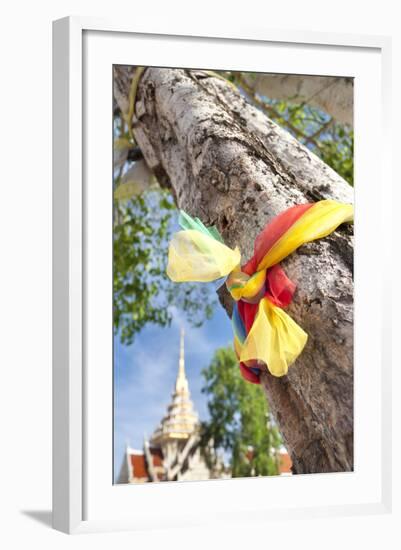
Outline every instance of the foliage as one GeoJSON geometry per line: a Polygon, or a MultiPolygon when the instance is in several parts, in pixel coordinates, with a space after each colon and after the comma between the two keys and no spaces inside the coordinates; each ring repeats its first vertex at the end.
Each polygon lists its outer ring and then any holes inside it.
{"type": "Polygon", "coordinates": [[[331,131],[320,142],[317,153],[324,162],[330,166],[347,181],[352,185],[354,181],[353,168],[353,158],[354,146],[353,131],[338,124],[333,124],[331,131]]]}
{"type": "Polygon", "coordinates": [[[254,75],[250,73],[224,72],[222,74],[237,86],[246,99],[264,112],[268,117],[295,136],[298,140],[311,150],[353,186],[353,129],[349,126],[337,123],[326,113],[319,109],[308,104],[308,100],[301,103],[295,103],[290,100],[272,100],[265,96],[261,97],[255,91],[252,86],[254,75]]]}
{"type": "Polygon", "coordinates": [[[209,462],[220,452],[228,453],[230,460],[231,473],[233,477],[255,476],[262,475],[273,475],[279,472],[278,455],[277,451],[281,445],[281,437],[270,415],[268,405],[261,387],[247,382],[241,376],[235,354],[232,347],[217,349],[210,365],[202,371],[205,382],[202,392],[207,395],[210,420],[202,424],[202,447],[209,462]],[[208,452],[210,441],[216,453],[208,452]]]}
{"type": "Polygon", "coordinates": [[[206,318],[211,318],[214,303],[207,288],[201,285],[191,284],[174,285],[166,276],[167,244],[172,231],[175,209],[171,195],[166,191],[155,189],[134,197],[125,203],[115,202],[114,247],[113,245],[114,305],[113,309],[115,332],[120,334],[121,341],[128,344],[132,342],[135,336],[148,322],[163,326],[169,325],[172,317],[171,305],[178,307],[184,311],[193,325],[197,326],[206,318]]]}

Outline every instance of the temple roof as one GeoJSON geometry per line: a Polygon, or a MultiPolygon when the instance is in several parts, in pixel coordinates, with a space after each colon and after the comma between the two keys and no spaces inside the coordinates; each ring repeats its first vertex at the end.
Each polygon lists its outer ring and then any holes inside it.
{"type": "MultiPolygon", "coordinates": [[[[141,450],[137,450],[127,447],[126,453],[130,464],[131,478],[137,480],[150,481],[151,477],[149,471],[149,466],[146,459],[145,453],[141,450]]],[[[150,447],[150,454],[155,472],[159,480],[162,480],[164,476],[163,455],[160,448],[150,447]]]]}

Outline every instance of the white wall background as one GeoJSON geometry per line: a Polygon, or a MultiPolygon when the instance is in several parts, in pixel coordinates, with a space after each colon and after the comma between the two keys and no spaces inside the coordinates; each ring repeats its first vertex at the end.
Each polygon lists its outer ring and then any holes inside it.
{"type": "MultiPolygon", "coordinates": [[[[394,513],[390,516],[283,522],[268,522],[256,530],[237,525],[230,533],[223,530],[206,531],[171,530],[164,532],[107,534],[69,537],[49,529],[51,501],[51,286],[51,20],[68,15],[118,16],[135,20],[164,22],[168,33],[168,21],[175,18],[197,29],[224,26],[268,27],[325,31],[392,35],[394,52],[394,158],[399,156],[401,119],[399,106],[401,54],[400,17],[396,11],[397,2],[388,0],[372,3],[344,0],[329,3],[318,0],[289,0],[285,2],[217,0],[199,2],[114,0],[107,2],[103,0],[38,0],[34,2],[15,0],[3,4],[1,18],[1,149],[1,192],[0,207],[1,241],[0,301],[1,345],[0,413],[1,427],[0,472],[0,547],[10,549],[32,546],[42,549],[84,548],[93,545],[100,549],[113,546],[175,549],[186,548],[188,543],[194,548],[238,548],[263,547],[308,549],[395,548],[400,539],[401,504],[399,491],[395,491],[394,513]]],[[[395,486],[400,480],[400,422],[395,420],[394,425],[394,476],[395,486]]],[[[394,416],[400,418],[400,400],[396,388],[400,388],[399,366],[394,358],[394,416]]],[[[398,271],[394,265],[394,283],[398,282],[398,271]]],[[[391,204],[395,210],[399,191],[391,204]]]]}

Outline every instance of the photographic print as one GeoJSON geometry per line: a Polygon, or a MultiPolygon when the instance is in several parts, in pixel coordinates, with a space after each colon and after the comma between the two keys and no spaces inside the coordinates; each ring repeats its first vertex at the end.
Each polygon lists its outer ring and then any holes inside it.
{"type": "Polygon", "coordinates": [[[115,484],[224,479],[353,471],[353,79],[342,77],[115,65],[113,69],[113,331],[114,347],[113,382],[113,480],[115,484]]]}

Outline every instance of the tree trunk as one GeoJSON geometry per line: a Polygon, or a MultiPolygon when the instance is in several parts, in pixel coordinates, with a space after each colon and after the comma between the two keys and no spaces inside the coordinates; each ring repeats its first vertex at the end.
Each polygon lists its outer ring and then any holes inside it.
{"type": "MultiPolygon", "coordinates": [[[[135,137],[149,166],[153,170],[161,185],[170,187],[178,206],[193,216],[197,216],[207,225],[216,225],[229,246],[239,245],[244,263],[252,255],[254,239],[263,226],[276,215],[294,204],[331,198],[346,202],[353,202],[352,188],[337,174],[291,136],[246,102],[238,92],[226,82],[201,71],[148,68],[143,74],[137,91],[133,126],[135,137]]],[[[349,471],[353,469],[353,290],[352,279],[353,249],[351,227],[344,226],[327,238],[305,245],[283,262],[283,266],[291,279],[298,283],[294,300],[287,311],[309,335],[307,346],[286,377],[276,378],[264,371],[262,384],[292,460],[294,473],[349,471]]],[[[115,69],[115,94],[121,109],[127,110],[130,76],[130,68],[120,67],[115,69]]],[[[229,313],[231,308],[231,300],[226,292],[220,299],[229,313]]]]}

